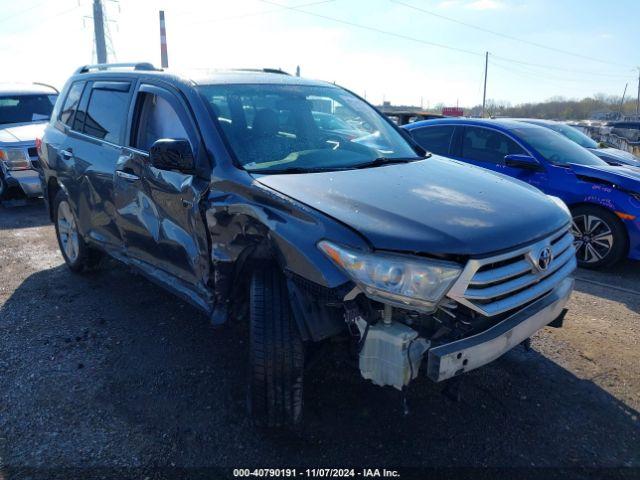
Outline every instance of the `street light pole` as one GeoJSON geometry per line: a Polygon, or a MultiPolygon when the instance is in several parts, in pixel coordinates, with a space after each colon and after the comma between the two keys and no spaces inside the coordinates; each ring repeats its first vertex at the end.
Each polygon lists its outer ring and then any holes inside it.
{"type": "Polygon", "coordinates": [[[486,99],[487,79],[488,62],[488,58],[489,52],[487,51],[485,55],[485,62],[484,83],[483,99],[482,104],[482,118],[484,118],[485,114],[486,99]]]}

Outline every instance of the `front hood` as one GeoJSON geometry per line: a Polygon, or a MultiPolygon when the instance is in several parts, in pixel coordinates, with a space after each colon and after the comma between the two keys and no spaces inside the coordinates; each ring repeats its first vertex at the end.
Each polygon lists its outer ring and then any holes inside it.
{"type": "Polygon", "coordinates": [[[599,180],[615,185],[625,190],[640,193],[640,168],[629,166],[617,166],[605,165],[591,166],[571,164],[571,167],[575,174],[583,178],[599,180]]]}
{"type": "Polygon", "coordinates": [[[612,161],[635,166],[640,166],[640,159],[634,155],[629,152],[622,150],[614,148],[599,148],[595,149],[591,149],[589,150],[600,158],[606,161],[612,161]]]}
{"type": "Polygon", "coordinates": [[[254,175],[258,182],[320,211],[348,225],[363,235],[377,249],[420,253],[466,255],[479,255],[512,248],[544,236],[560,228],[569,222],[569,216],[548,197],[534,188],[505,176],[463,163],[435,156],[423,161],[356,170],[302,174],[254,175]]]}
{"type": "Polygon", "coordinates": [[[0,142],[6,143],[23,142],[35,142],[36,138],[42,135],[46,126],[46,123],[32,123],[28,124],[0,128],[0,142]]]}

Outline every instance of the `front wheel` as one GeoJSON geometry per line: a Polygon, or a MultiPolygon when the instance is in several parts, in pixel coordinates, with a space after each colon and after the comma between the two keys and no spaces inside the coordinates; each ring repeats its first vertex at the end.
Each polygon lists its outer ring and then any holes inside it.
{"type": "Polygon", "coordinates": [[[9,187],[5,178],[1,170],[0,171],[0,203],[8,197],[9,187]]]}
{"type": "Polygon", "coordinates": [[[625,227],[617,216],[603,207],[582,205],[572,210],[572,223],[571,232],[575,238],[574,243],[579,267],[594,269],[612,266],[624,257],[627,249],[627,240],[625,227]]]}
{"type": "Polygon", "coordinates": [[[256,270],[252,277],[250,289],[250,346],[249,411],[256,425],[267,427],[294,427],[302,421],[304,353],[302,341],[290,307],[285,278],[276,266],[256,270]]]}

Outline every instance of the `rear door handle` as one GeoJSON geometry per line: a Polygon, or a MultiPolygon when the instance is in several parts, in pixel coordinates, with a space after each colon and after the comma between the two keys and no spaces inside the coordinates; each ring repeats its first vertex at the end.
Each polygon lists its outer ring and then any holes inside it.
{"type": "Polygon", "coordinates": [[[138,176],[134,174],[130,173],[120,170],[116,170],[116,175],[121,178],[128,181],[135,181],[139,180],[139,176],[138,176]]]}
{"type": "Polygon", "coordinates": [[[66,150],[62,150],[58,153],[62,156],[63,159],[67,160],[73,157],[73,152],[71,148],[70,148],[66,150]]]}

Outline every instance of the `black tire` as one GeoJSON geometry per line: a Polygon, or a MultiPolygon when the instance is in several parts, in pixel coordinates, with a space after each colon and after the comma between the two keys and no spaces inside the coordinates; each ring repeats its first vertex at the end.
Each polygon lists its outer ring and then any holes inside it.
{"type": "Polygon", "coordinates": [[[1,170],[0,173],[0,202],[8,198],[9,190],[10,190],[2,172],[1,170]]]}
{"type": "Polygon", "coordinates": [[[77,221],[70,210],[67,196],[63,190],[59,190],[56,195],[53,202],[54,220],[55,229],[59,247],[65,262],[72,272],[77,273],[94,269],[98,266],[103,256],[102,252],[89,247],[84,240],[82,236],[77,230],[77,221]],[[61,223],[58,217],[68,209],[68,213],[72,216],[75,227],[77,238],[77,246],[74,250],[74,253],[77,247],[77,254],[71,255],[67,249],[64,239],[64,235],[61,231],[61,223]]]}
{"type": "Polygon", "coordinates": [[[628,248],[628,240],[626,230],[621,220],[613,213],[605,208],[594,205],[581,205],[572,209],[572,226],[571,231],[575,238],[574,244],[579,267],[594,269],[610,267],[626,256],[628,248]]]}
{"type": "Polygon", "coordinates": [[[249,412],[257,426],[266,427],[295,427],[301,423],[303,407],[303,389],[304,355],[303,344],[296,324],[291,312],[285,278],[275,266],[254,271],[250,287],[250,327],[249,412]]]}

